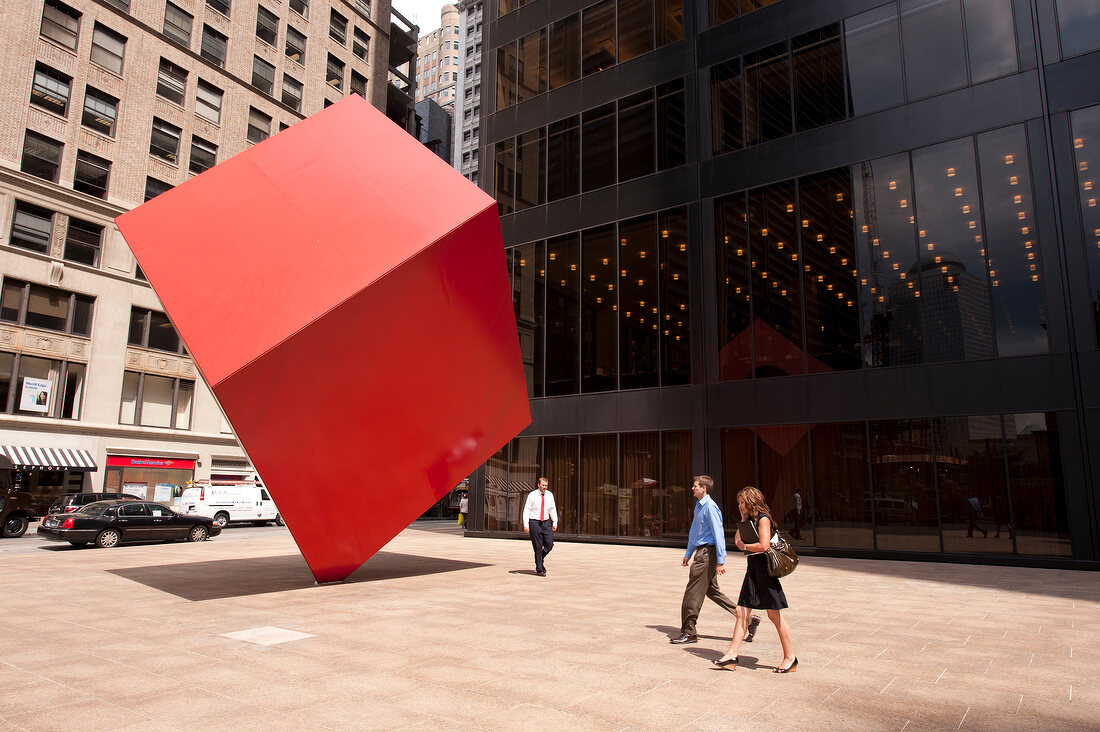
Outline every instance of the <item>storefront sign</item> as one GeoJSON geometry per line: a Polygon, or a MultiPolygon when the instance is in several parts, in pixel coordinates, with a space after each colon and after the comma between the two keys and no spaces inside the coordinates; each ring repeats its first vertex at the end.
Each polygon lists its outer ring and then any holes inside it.
{"type": "Polygon", "coordinates": [[[107,456],[107,467],[126,467],[191,470],[195,469],[195,460],[175,459],[148,457],[131,457],[107,456]]]}
{"type": "Polygon", "coordinates": [[[23,411],[29,411],[43,413],[47,413],[50,397],[51,383],[47,380],[24,377],[19,409],[23,411]]]}

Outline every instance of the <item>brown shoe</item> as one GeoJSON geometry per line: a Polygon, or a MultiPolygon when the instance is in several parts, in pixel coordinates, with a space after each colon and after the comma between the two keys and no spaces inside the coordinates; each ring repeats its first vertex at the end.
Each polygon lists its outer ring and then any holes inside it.
{"type": "Polygon", "coordinates": [[[682,644],[697,643],[698,639],[697,635],[684,632],[675,638],[671,638],[669,642],[672,644],[682,644]]]}
{"type": "Polygon", "coordinates": [[[759,617],[753,616],[750,620],[744,642],[752,642],[756,631],[760,623],[759,617]]]}

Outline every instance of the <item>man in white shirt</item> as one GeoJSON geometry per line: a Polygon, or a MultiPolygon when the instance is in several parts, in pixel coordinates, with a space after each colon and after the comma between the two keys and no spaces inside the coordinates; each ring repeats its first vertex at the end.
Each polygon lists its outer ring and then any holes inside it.
{"type": "Polygon", "coordinates": [[[558,516],[554,496],[548,489],[548,479],[541,476],[538,480],[538,489],[528,494],[522,517],[524,533],[529,533],[533,546],[537,576],[545,577],[544,557],[553,549],[553,532],[557,527],[558,516]]]}

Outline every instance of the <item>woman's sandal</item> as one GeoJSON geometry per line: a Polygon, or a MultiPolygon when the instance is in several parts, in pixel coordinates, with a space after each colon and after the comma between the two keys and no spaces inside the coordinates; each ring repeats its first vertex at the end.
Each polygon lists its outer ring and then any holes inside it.
{"type": "Polygon", "coordinates": [[[790,673],[795,672],[798,662],[797,656],[789,667],[785,668],[777,667],[773,670],[773,673],[790,673]]]}
{"type": "Polygon", "coordinates": [[[714,660],[712,663],[717,667],[723,669],[731,670],[731,671],[735,670],[738,664],[738,657],[735,657],[723,660],[721,659],[714,660]]]}

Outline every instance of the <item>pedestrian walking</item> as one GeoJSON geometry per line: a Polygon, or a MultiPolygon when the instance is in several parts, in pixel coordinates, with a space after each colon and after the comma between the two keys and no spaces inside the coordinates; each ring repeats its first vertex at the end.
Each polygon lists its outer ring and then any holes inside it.
{"type": "Polygon", "coordinates": [[[731,614],[737,611],[736,605],[719,590],[716,576],[725,573],[726,550],[721,511],[709,494],[714,485],[714,480],[710,476],[700,475],[694,478],[692,491],[697,501],[689,534],[686,552],[682,559],[682,566],[690,566],[688,581],[682,601],[680,634],[670,639],[671,644],[697,643],[697,620],[704,598],[708,597],[731,614]]]}
{"type": "Polygon", "coordinates": [[[734,670],[738,664],[737,653],[748,631],[750,609],[766,609],[768,617],[776,627],[783,651],[783,659],[772,671],[779,673],[795,672],[798,661],[794,653],[789,628],[780,611],[789,606],[779,579],[770,576],[765,551],[776,532],[773,527],[769,509],[761,492],[755,487],[747,486],[738,493],[737,499],[742,521],[752,521],[759,541],[747,544],[742,540],[740,527],[734,536],[737,548],[748,553],[745,576],[738,602],[733,636],[725,654],[712,663],[723,669],[734,670]]]}
{"type": "Polygon", "coordinates": [[[548,490],[548,478],[540,477],[537,484],[538,488],[528,494],[523,513],[523,531],[529,534],[534,551],[536,574],[542,577],[547,576],[544,560],[553,548],[554,543],[553,532],[557,529],[558,515],[553,493],[548,490]]]}

